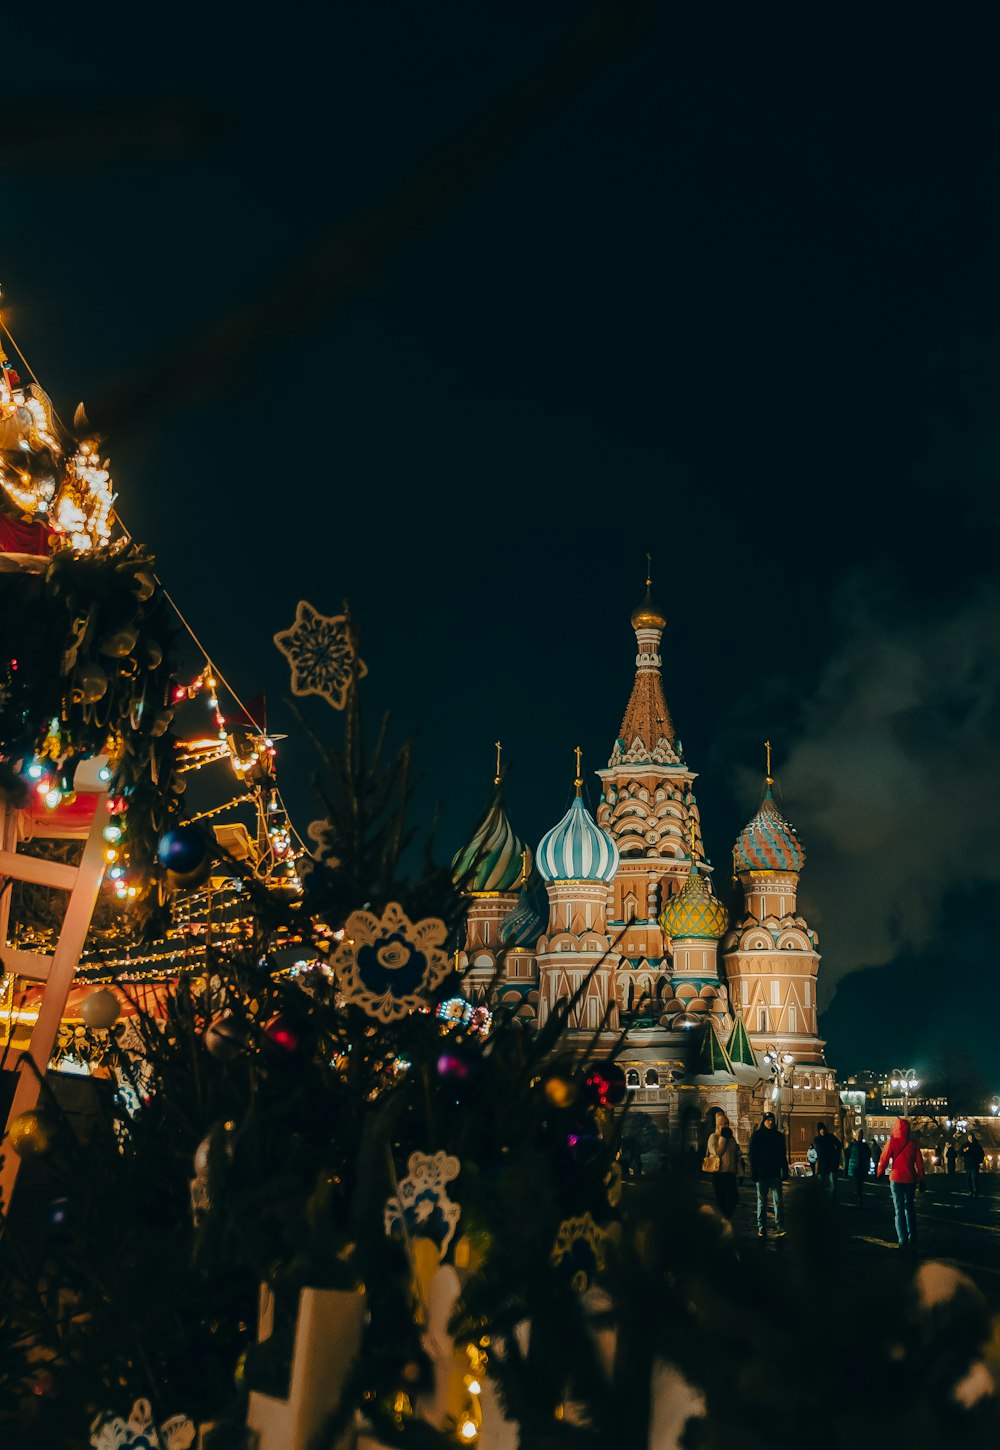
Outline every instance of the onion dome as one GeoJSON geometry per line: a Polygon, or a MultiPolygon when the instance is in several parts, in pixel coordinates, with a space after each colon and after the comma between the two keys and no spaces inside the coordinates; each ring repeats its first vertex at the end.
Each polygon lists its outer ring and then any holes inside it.
{"type": "Polygon", "coordinates": [[[728,923],[728,912],[712,893],[706,878],[698,870],[693,860],[690,873],[683,889],[671,897],[660,913],[659,922],[665,934],[673,940],[717,940],[722,936],[728,923]]]}
{"type": "Polygon", "coordinates": [[[741,832],[733,848],[734,874],[759,871],[799,872],[804,864],[805,854],[794,829],[780,814],[768,783],[759,810],[741,832]]]}
{"type": "Polygon", "coordinates": [[[502,791],[498,783],[492,799],[470,842],[457,853],[452,863],[452,878],[464,891],[474,894],[512,891],[532,867],[532,852],[514,833],[506,813],[502,791]]]}
{"type": "Polygon", "coordinates": [[[661,610],[654,602],[652,594],[651,578],[647,577],[645,594],[642,600],[632,613],[631,618],[632,625],[634,629],[649,627],[663,630],[666,626],[667,621],[661,610]]]}
{"type": "Polygon", "coordinates": [[[545,835],[539,845],[536,859],[539,871],[546,882],[567,881],[610,881],[617,872],[620,858],[616,844],[593,820],[578,793],[562,820],[545,835]]]}
{"type": "Polygon", "coordinates": [[[543,932],[548,913],[545,904],[539,900],[540,883],[536,874],[533,881],[522,888],[517,906],[500,923],[498,930],[501,941],[509,948],[534,948],[543,932]]]}

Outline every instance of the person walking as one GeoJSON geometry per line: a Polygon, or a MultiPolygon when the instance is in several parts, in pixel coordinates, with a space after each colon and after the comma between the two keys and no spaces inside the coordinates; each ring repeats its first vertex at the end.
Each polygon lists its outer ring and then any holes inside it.
{"type": "Polygon", "coordinates": [[[818,1121],[817,1126],[817,1133],[812,1145],[816,1155],[814,1162],[814,1174],[823,1189],[829,1193],[832,1199],[836,1197],[836,1178],[840,1168],[843,1156],[843,1145],[838,1137],[828,1131],[825,1121],[818,1121]]]}
{"type": "Polygon", "coordinates": [[[708,1137],[707,1152],[718,1160],[718,1167],[711,1175],[716,1204],[722,1214],[731,1222],[738,1204],[738,1174],[740,1163],[740,1150],[726,1115],[720,1113],[716,1120],[716,1130],[708,1137]]]}
{"type": "Polygon", "coordinates": [[[765,1112],[759,1126],[751,1135],[749,1145],[750,1172],[756,1188],[757,1236],[761,1239],[767,1238],[767,1203],[770,1196],[774,1217],[774,1237],[784,1236],[782,1183],[790,1176],[784,1134],[778,1131],[774,1112],[765,1112]]]}
{"type": "Polygon", "coordinates": [[[949,1141],[946,1148],[945,1153],[946,1172],[949,1177],[954,1177],[956,1173],[957,1163],[957,1158],[956,1149],[954,1141],[949,1141]]]}
{"type": "Polygon", "coordinates": [[[969,1192],[973,1198],[979,1197],[979,1177],[980,1169],[985,1157],[984,1150],[970,1129],[960,1149],[969,1192]]]}
{"type": "Polygon", "coordinates": [[[871,1160],[871,1152],[861,1130],[856,1130],[848,1147],[846,1162],[846,1175],[855,1182],[857,1208],[863,1207],[863,1189],[868,1176],[871,1160]]]}
{"type": "Polygon", "coordinates": [[[922,1155],[911,1135],[909,1119],[899,1118],[879,1160],[877,1176],[882,1178],[891,1163],[889,1175],[898,1244],[900,1248],[913,1248],[916,1244],[916,1226],[915,1195],[918,1185],[923,1191],[925,1172],[922,1155]]]}

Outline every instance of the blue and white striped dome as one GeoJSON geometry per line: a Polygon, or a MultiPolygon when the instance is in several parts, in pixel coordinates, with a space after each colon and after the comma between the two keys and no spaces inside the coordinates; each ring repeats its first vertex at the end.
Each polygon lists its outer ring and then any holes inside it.
{"type": "Polygon", "coordinates": [[[548,882],[573,880],[610,881],[617,872],[620,858],[616,843],[596,824],[578,795],[561,821],[541,838],[536,857],[536,866],[542,877],[548,882]]]}

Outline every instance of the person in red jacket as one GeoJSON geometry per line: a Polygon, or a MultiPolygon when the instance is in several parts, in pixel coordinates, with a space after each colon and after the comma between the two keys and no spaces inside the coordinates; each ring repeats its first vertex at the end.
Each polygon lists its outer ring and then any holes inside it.
{"type": "Polygon", "coordinates": [[[877,1171],[877,1177],[883,1177],[887,1167],[891,1162],[889,1177],[899,1247],[914,1247],[916,1240],[915,1192],[918,1184],[923,1190],[925,1171],[921,1153],[911,1136],[910,1124],[907,1118],[899,1118],[891,1136],[881,1154],[877,1171]]]}

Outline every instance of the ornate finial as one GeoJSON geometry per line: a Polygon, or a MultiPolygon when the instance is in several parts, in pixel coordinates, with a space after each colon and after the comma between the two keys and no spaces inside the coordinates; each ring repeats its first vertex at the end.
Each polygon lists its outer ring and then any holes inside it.
{"type": "Polygon", "coordinates": [[[581,761],[582,751],[580,746],[575,747],[576,765],[576,777],[574,781],[577,796],[579,797],[581,793],[583,782],[581,770],[581,761]]]}
{"type": "Polygon", "coordinates": [[[648,551],[646,555],[647,565],[646,583],[647,589],[651,589],[651,555],[648,551]]]}
{"type": "Polygon", "coordinates": [[[696,846],[696,824],[693,818],[689,822],[689,826],[691,853],[692,864],[694,862],[696,846]]]}
{"type": "Polygon", "coordinates": [[[525,847],[521,852],[521,873],[519,885],[523,886],[526,882],[528,873],[527,868],[527,857],[528,853],[525,847]]]}
{"type": "Polygon", "coordinates": [[[494,779],[494,784],[499,786],[501,779],[501,752],[502,750],[501,743],[498,739],[495,744],[497,754],[496,759],[496,773],[494,779]]]}
{"type": "Polygon", "coordinates": [[[766,760],[766,784],[768,788],[773,784],[773,778],[771,772],[771,741],[765,740],[766,760]]]}

